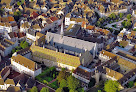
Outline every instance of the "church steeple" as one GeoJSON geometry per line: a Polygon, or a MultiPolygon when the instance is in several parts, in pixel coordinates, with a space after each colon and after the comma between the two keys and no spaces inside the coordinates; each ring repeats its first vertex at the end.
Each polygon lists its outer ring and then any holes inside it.
{"type": "Polygon", "coordinates": [[[63,20],[62,18],[61,29],[61,34],[60,32],[61,37],[62,39],[64,34],[63,27],[63,20]]]}

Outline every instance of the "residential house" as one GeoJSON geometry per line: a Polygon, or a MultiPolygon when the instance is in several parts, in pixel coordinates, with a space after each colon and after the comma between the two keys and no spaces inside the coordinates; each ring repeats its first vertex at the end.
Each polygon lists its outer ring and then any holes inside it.
{"type": "Polygon", "coordinates": [[[36,41],[36,32],[34,31],[29,30],[26,34],[26,40],[30,45],[34,42],[36,41]]]}
{"type": "Polygon", "coordinates": [[[25,23],[21,24],[20,28],[20,32],[22,32],[26,33],[30,27],[30,24],[27,22],[23,22],[25,23]]]}
{"type": "Polygon", "coordinates": [[[33,77],[35,77],[41,73],[42,71],[41,72],[41,67],[38,66],[36,62],[35,64],[35,62],[24,57],[18,54],[17,56],[12,56],[11,61],[11,67],[15,70],[21,73],[25,73],[33,77]]]}
{"type": "Polygon", "coordinates": [[[75,69],[72,74],[72,76],[73,76],[81,81],[81,86],[86,90],[88,87],[88,83],[89,85],[90,80],[94,74],[93,74],[95,70],[93,68],[92,70],[87,68],[80,65],[80,66],[75,69]]]}
{"type": "Polygon", "coordinates": [[[18,46],[18,42],[15,42],[15,43],[9,40],[5,39],[3,39],[3,40],[0,44],[0,52],[3,57],[4,57],[11,53],[11,50],[17,46],[18,46]]]}

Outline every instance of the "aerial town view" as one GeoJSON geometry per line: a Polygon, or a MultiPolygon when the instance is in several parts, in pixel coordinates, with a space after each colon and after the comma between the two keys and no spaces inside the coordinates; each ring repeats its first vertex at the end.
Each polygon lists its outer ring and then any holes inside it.
{"type": "Polygon", "coordinates": [[[0,0],[0,92],[136,92],[136,0],[0,0]]]}

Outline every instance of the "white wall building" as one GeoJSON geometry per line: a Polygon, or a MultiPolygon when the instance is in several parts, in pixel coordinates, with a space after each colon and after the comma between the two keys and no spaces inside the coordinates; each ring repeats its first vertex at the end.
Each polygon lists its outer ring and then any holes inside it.
{"type": "Polygon", "coordinates": [[[26,58],[20,55],[16,55],[18,56],[13,56],[11,59],[11,65],[13,69],[21,73],[25,73],[33,77],[35,77],[41,73],[42,72],[41,67],[40,67],[34,62],[33,61],[26,58]]]}

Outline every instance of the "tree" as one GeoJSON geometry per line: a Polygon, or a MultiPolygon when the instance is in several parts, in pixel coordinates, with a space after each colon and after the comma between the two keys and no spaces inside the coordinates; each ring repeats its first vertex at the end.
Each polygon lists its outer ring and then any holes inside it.
{"type": "Polygon", "coordinates": [[[16,52],[16,49],[14,47],[11,52],[14,53],[16,52]]]}
{"type": "Polygon", "coordinates": [[[64,92],[62,88],[58,88],[55,92],[64,92]]]}
{"type": "Polygon", "coordinates": [[[124,14],[123,13],[119,13],[119,17],[122,18],[124,14]]]}
{"type": "Polygon", "coordinates": [[[68,92],[77,92],[79,91],[75,90],[72,89],[68,92]]]}
{"type": "Polygon", "coordinates": [[[38,92],[38,90],[36,86],[33,86],[31,90],[29,91],[32,92],[38,92]]]}
{"type": "Polygon", "coordinates": [[[129,81],[128,84],[129,89],[130,88],[134,86],[134,82],[133,81],[129,81]]]}
{"type": "Polygon", "coordinates": [[[61,88],[66,87],[67,87],[67,81],[64,79],[62,79],[61,83],[60,81],[60,86],[61,88]]]}
{"type": "Polygon", "coordinates": [[[134,86],[136,86],[136,82],[135,81],[134,86]]]}
{"type": "Polygon", "coordinates": [[[79,92],[85,92],[84,89],[85,88],[80,88],[76,90],[79,92]]]}
{"type": "Polygon", "coordinates": [[[57,77],[58,81],[58,83],[60,83],[62,79],[67,79],[68,75],[65,70],[64,71],[60,71],[57,77]]]}
{"type": "Polygon", "coordinates": [[[100,27],[101,24],[100,21],[97,21],[96,24],[96,26],[100,27]]]}
{"type": "Polygon", "coordinates": [[[22,44],[21,42],[20,45],[23,49],[28,47],[29,45],[26,41],[22,44]]]}
{"type": "Polygon", "coordinates": [[[18,1],[17,4],[19,7],[21,4],[21,2],[18,1]]]}
{"type": "Polygon", "coordinates": [[[109,18],[110,16],[110,19],[115,19],[116,18],[116,14],[115,13],[111,13],[113,14],[110,14],[109,18]]]}
{"type": "Polygon", "coordinates": [[[119,85],[120,85],[117,81],[109,80],[106,82],[105,82],[104,86],[104,90],[107,92],[115,92],[120,91],[119,85]]]}
{"type": "Polygon", "coordinates": [[[98,92],[103,92],[100,90],[98,90],[98,92]]]}
{"type": "Polygon", "coordinates": [[[4,9],[2,7],[0,10],[0,15],[3,15],[4,11],[4,9]]]}
{"type": "Polygon", "coordinates": [[[78,82],[80,81],[76,79],[76,78],[71,75],[67,78],[67,80],[68,88],[71,89],[75,90],[78,86],[79,87],[80,82],[78,82]]]}
{"type": "Polygon", "coordinates": [[[103,18],[99,18],[99,22],[102,23],[104,22],[104,19],[103,18]]]}
{"type": "Polygon", "coordinates": [[[127,17],[127,19],[130,19],[131,18],[131,14],[128,14],[127,17]]]}
{"type": "Polygon", "coordinates": [[[40,91],[41,92],[49,92],[49,89],[47,87],[43,87],[40,91]]]}

